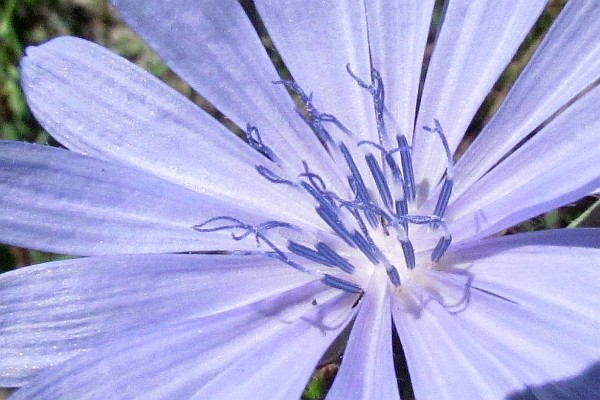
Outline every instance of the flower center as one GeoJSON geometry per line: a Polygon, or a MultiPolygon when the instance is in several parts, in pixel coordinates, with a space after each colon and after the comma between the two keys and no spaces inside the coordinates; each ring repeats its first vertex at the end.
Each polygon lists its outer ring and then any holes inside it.
{"type": "MultiPolygon", "coordinates": [[[[257,225],[250,225],[230,216],[216,216],[193,227],[196,231],[206,233],[230,229],[233,240],[242,240],[254,235],[260,253],[277,259],[300,271],[319,276],[324,284],[351,293],[362,293],[374,268],[384,268],[391,283],[396,287],[402,287],[404,278],[417,266],[416,248],[420,253],[428,253],[429,261],[437,264],[451,244],[451,236],[444,220],[444,214],[453,188],[453,163],[451,153],[440,123],[434,119],[434,127],[424,127],[424,130],[439,137],[446,151],[447,165],[433,214],[415,214],[417,197],[413,166],[413,154],[404,133],[389,134],[394,128],[394,121],[386,108],[384,86],[380,74],[373,68],[371,75],[372,83],[368,84],[355,75],[347,65],[347,71],[357,84],[372,95],[380,143],[360,140],[340,121],[333,115],[320,112],[313,104],[312,95],[308,95],[293,81],[279,81],[275,83],[285,85],[299,97],[306,109],[297,112],[319,139],[335,163],[342,166],[347,174],[348,193],[337,193],[328,188],[323,177],[311,170],[308,162],[303,162],[302,172],[294,177],[282,177],[264,165],[257,165],[256,170],[264,179],[274,184],[290,186],[314,205],[314,211],[333,233],[325,239],[306,232],[301,228],[283,221],[266,221],[257,225]],[[393,138],[394,146],[388,149],[384,144],[389,137],[393,138]],[[418,240],[424,237],[438,239],[434,247],[430,241],[418,240]]],[[[246,131],[248,143],[270,161],[278,163],[279,157],[263,140],[257,127],[248,124],[246,131]]]]}

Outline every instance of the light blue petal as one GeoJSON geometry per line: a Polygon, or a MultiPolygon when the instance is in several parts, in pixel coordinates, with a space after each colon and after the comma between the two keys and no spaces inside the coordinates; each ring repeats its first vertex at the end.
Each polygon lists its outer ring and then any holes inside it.
{"type": "Polygon", "coordinates": [[[379,0],[365,2],[368,26],[370,54],[373,66],[381,73],[385,87],[386,106],[397,124],[400,131],[410,140],[413,133],[418,91],[420,85],[424,52],[429,32],[434,4],[434,0],[379,0]]]}
{"type": "Polygon", "coordinates": [[[219,201],[129,167],[92,158],[61,149],[18,142],[0,142],[0,242],[52,252],[81,255],[127,253],[142,253],[240,249],[256,249],[256,243],[252,237],[247,241],[233,241],[229,232],[224,231],[208,234],[196,232],[192,227],[216,215],[230,215],[251,219],[249,223],[262,222],[271,218],[234,203],[219,201]]]}
{"type": "Polygon", "coordinates": [[[425,310],[417,316],[393,309],[394,321],[401,340],[407,361],[415,398],[443,400],[470,399],[502,399],[511,389],[522,387],[519,380],[506,368],[500,364],[487,350],[485,344],[479,344],[477,336],[468,334],[438,302],[431,301],[425,310]]]}
{"type": "Polygon", "coordinates": [[[284,86],[272,83],[280,79],[266,52],[260,39],[237,0],[179,0],[173,1],[151,0],[142,2],[135,0],[112,0],[113,4],[129,25],[142,36],[170,67],[197,91],[238,126],[244,130],[248,123],[256,126],[267,144],[280,156],[282,162],[289,170],[297,172],[302,170],[302,160],[308,161],[312,168],[329,179],[328,183],[335,186],[340,183],[336,178],[336,169],[315,136],[294,111],[295,107],[284,86]]]}
{"type": "Polygon", "coordinates": [[[353,297],[337,290],[327,289],[319,281],[311,285],[209,317],[161,327],[136,336],[123,337],[106,346],[86,352],[38,376],[14,395],[14,399],[66,399],[117,398],[140,399],[180,399],[195,398],[210,399],[243,398],[238,396],[228,397],[228,391],[243,389],[242,396],[255,399],[281,399],[298,398],[318,357],[315,349],[323,349],[347,323],[353,297]],[[282,379],[282,375],[268,370],[275,367],[280,374],[284,365],[290,366],[290,353],[297,356],[300,369],[293,371],[305,380],[299,385],[298,379],[282,379]],[[211,384],[228,375],[235,383],[220,386],[215,394],[211,384]],[[290,338],[297,338],[306,346],[300,348],[290,347],[290,338]],[[320,302],[318,306],[313,305],[313,298],[320,302]],[[261,374],[261,367],[270,373],[261,374]],[[254,357],[255,362],[245,366],[254,357]]]}
{"type": "Polygon", "coordinates": [[[469,271],[474,277],[472,286],[502,295],[522,305],[539,308],[540,313],[547,307],[562,307],[566,313],[574,312],[592,320],[599,319],[600,297],[592,294],[600,283],[591,277],[597,274],[600,267],[600,229],[558,229],[486,239],[477,244],[467,244],[454,247],[447,253],[448,263],[459,263],[464,266],[469,265],[469,271]]]}
{"type": "Polygon", "coordinates": [[[359,87],[345,69],[348,63],[353,72],[364,81],[370,82],[371,78],[367,24],[364,4],[360,1],[337,1],[321,0],[306,2],[291,0],[258,0],[256,4],[267,29],[291,74],[307,93],[314,92],[314,103],[320,111],[334,115],[353,132],[361,138],[378,142],[372,98],[367,91],[359,87]]]}
{"type": "Polygon", "coordinates": [[[98,348],[112,341],[138,335],[140,331],[157,330],[167,325],[205,318],[249,305],[305,285],[315,278],[295,271],[275,259],[256,256],[192,255],[139,255],[79,259],[42,264],[13,271],[0,276],[0,386],[19,386],[44,369],[90,349],[98,348]]]}
{"type": "Polygon", "coordinates": [[[597,379],[588,369],[600,363],[600,337],[597,333],[600,317],[599,283],[597,277],[600,258],[600,230],[557,230],[489,239],[477,244],[456,247],[443,262],[452,269],[439,271],[428,270],[431,286],[437,290],[420,314],[410,314],[394,308],[394,317],[407,357],[416,397],[443,399],[468,398],[501,398],[532,386],[546,385],[543,398],[577,398],[576,393],[589,389],[589,399],[599,395],[586,379],[597,379]],[[465,300],[463,309],[453,310],[443,306],[435,298],[461,297],[465,300]],[[583,387],[563,386],[559,381],[582,374],[583,387]]]}
{"type": "Polygon", "coordinates": [[[600,5],[597,1],[573,0],[568,2],[508,95],[502,106],[456,165],[456,175],[455,196],[461,195],[466,190],[524,138],[569,101],[600,77],[600,5]]]}
{"type": "Polygon", "coordinates": [[[193,400],[214,399],[242,399],[246,398],[270,400],[275,399],[283,400],[299,398],[320,358],[335,338],[340,334],[350,321],[354,312],[351,308],[356,297],[338,292],[331,300],[317,300],[317,305],[303,317],[295,322],[286,322],[290,325],[276,335],[262,338],[249,350],[240,355],[222,372],[216,376],[194,395],[193,400]]]}
{"type": "Polygon", "coordinates": [[[388,288],[389,281],[385,273],[381,269],[374,273],[368,288],[365,292],[344,353],[341,367],[327,396],[326,400],[369,400],[374,399],[391,400],[400,399],[394,365],[392,346],[392,335],[390,302],[391,294],[388,288]]]}
{"type": "Polygon", "coordinates": [[[479,107],[535,22],[548,0],[480,0],[476,1],[462,0],[449,0],[446,5],[440,30],[428,69],[416,124],[414,138],[415,178],[422,186],[421,190],[425,193],[437,184],[445,169],[446,161],[444,150],[438,137],[423,130],[423,126],[433,126],[434,118],[439,120],[443,128],[451,150],[455,150],[479,107]]]}
{"type": "Polygon", "coordinates": [[[477,182],[459,198],[451,203],[446,214],[450,228],[457,241],[466,239],[473,240],[499,231],[590,194],[600,185],[600,177],[596,166],[600,164],[600,111],[598,107],[600,100],[600,86],[590,92],[557,117],[538,133],[477,182]]]}
{"type": "MultiPolygon", "coordinates": [[[[309,210],[287,186],[268,183],[256,170],[256,165],[265,165],[277,171],[277,167],[180,94],[130,62],[93,43],[74,38],[62,37],[38,47],[29,47],[21,65],[22,80],[28,103],[36,116],[49,133],[71,149],[90,155],[127,164],[188,188],[227,201],[243,201],[246,207],[261,211],[274,210],[277,204],[287,204],[277,209],[285,214],[296,209],[298,214],[309,210]]],[[[305,212],[302,218],[309,221],[314,212],[305,212]]]]}

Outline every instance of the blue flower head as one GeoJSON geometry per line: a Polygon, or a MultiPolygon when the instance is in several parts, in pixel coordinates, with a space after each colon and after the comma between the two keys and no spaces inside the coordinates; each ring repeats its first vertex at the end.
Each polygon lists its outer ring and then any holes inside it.
{"type": "Polygon", "coordinates": [[[448,0],[442,12],[424,83],[419,86],[435,0],[312,1],[255,0],[255,7],[293,79],[281,79],[243,7],[235,0],[112,1],[123,17],[179,75],[246,134],[243,139],[150,74],[98,45],[66,36],[29,49],[21,64],[22,84],[31,109],[44,128],[67,149],[14,142],[0,143],[0,242],[85,257],[27,267],[0,276],[0,385],[19,388],[13,399],[298,399],[312,372],[334,340],[350,331],[341,365],[326,399],[400,399],[391,335],[395,329],[402,345],[416,399],[577,398],[600,398],[597,368],[600,361],[600,279],[600,229],[570,229],[497,236],[513,225],[595,192],[600,188],[600,87],[600,2],[592,0],[570,0],[493,118],[459,158],[457,148],[476,112],[545,7],[544,0],[448,0]],[[560,384],[577,376],[578,384],[560,384]]]}

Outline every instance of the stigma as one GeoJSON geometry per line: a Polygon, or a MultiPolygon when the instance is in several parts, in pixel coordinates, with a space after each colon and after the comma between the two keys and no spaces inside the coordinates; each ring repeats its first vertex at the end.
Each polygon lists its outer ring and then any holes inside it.
{"type": "Polygon", "coordinates": [[[414,270],[440,262],[453,240],[444,217],[453,189],[453,159],[440,121],[434,119],[431,126],[421,127],[417,134],[437,135],[444,149],[446,161],[446,171],[439,185],[439,193],[433,210],[428,213],[419,213],[419,202],[413,167],[413,151],[405,134],[397,129],[386,105],[383,79],[377,70],[373,69],[368,81],[357,76],[347,64],[348,77],[371,95],[377,126],[378,142],[361,140],[336,117],[315,107],[312,94],[308,94],[294,81],[278,81],[273,83],[284,85],[297,96],[305,107],[295,110],[322,144],[333,161],[345,172],[347,191],[339,194],[328,188],[325,177],[321,176],[304,160],[296,176],[281,176],[266,165],[279,164],[282,155],[276,153],[265,143],[258,127],[248,124],[246,128],[247,143],[269,161],[255,166],[258,175],[270,184],[291,186],[298,197],[308,201],[330,235],[319,237],[298,226],[282,221],[265,221],[254,226],[231,216],[215,216],[194,226],[195,231],[205,234],[226,230],[231,232],[231,239],[237,241],[255,239],[257,248],[255,252],[273,258],[299,271],[316,276],[323,284],[346,292],[359,294],[364,291],[370,275],[378,268],[384,269],[391,285],[400,290],[414,270]],[[332,236],[335,240],[323,239],[332,236]]]}

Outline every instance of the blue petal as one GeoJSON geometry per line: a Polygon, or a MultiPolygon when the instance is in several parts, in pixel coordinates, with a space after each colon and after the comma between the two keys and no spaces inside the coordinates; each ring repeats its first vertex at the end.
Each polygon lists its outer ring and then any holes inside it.
{"type": "Polygon", "coordinates": [[[166,326],[204,318],[247,306],[305,285],[315,278],[294,271],[278,261],[260,256],[160,255],[138,255],[79,259],[42,264],[0,275],[0,386],[19,386],[44,369],[91,349],[101,347],[109,342],[125,340],[144,331],[169,331],[166,326]]]}
{"type": "Polygon", "coordinates": [[[306,2],[300,2],[292,0],[258,0],[256,5],[271,37],[293,77],[307,93],[314,92],[314,104],[323,112],[333,114],[354,133],[361,138],[378,142],[372,99],[370,94],[358,86],[346,71],[346,64],[363,80],[369,82],[371,76],[367,27],[364,2],[333,2],[325,0],[306,2]]]}
{"type": "MultiPolygon", "coordinates": [[[[433,7],[435,2],[431,0],[379,0],[365,2],[368,26],[370,54],[373,66],[380,72],[385,84],[385,92],[386,106],[396,122],[401,133],[411,140],[413,134],[418,92],[421,80],[423,59],[431,22],[433,7]]],[[[393,145],[389,148],[394,148],[398,145],[393,145]]]]}
{"type": "Polygon", "coordinates": [[[310,285],[211,316],[159,326],[124,337],[75,357],[66,362],[48,370],[32,380],[14,395],[14,399],[66,399],[107,398],[154,399],[189,398],[215,399],[252,397],[258,399],[283,399],[298,398],[321,353],[347,323],[353,298],[339,291],[325,288],[320,282],[310,285]],[[292,361],[292,357],[298,360],[296,375],[301,378],[283,379],[279,372],[292,361]],[[298,338],[304,345],[301,350],[289,345],[290,338],[298,338]],[[320,302],[318,306],[313,305],[313,298],[320,302]]]}
{"type": "Polygon", "coordinates": [[[221,201],[168,182],[138,170],[60,149],[18,142],[0,142],[0,226],[0,241],[14,245],[61,253],[83,255],[121,253],[152,253],[164,251],[189,251],[243,249],[255,249],[256,243],[252,240],[236,242],[225,231],[202,235],[191,227],[215,215],[229,214],[244,218],[255,218],[248,223],[272,219],[240,204],[221,201]]]}
{"type": "Polygon", "coordinates": [[[428,135],[422,131],[422,127],[431,125],[434,118],[441,122],[451,150],[455,150],[479,107],[502,72],[510,61],[525,37],[545,6],[548,0],[523,0],[513,1],[509,4],[495,0],[479,0],[475,2],[467,0],[457,0],[447,2],[433,53],[428,69],[415,128],[414,145],[416,181],[423,186],[422,190],[430,190],[433,185],[437,184],[444,171],[446,165],[443,149],[435,135],[428,135]]]}
{"type": "MultiPolygon", "coordinates": [[[[21,65],[23,87],[29,104],[35,115],[48,132],[70,149],[93,156],[130,165],[196,191],[227,201],[244,201],[247,207],[269,212],[277,208],[285,214],[291,209],[309,211],[308,204],[304,204],[284,185],[269,184],[256,170],[256,165],[265,165],[279,171],[277,167],[184,97],[145,71],[100,46],[80,39],[64,37],[56,39],[38,47],[29,47],[21,65]],[[273,202],[265,201],[265,192],[273,202]]],[[[311,213],[306,212],[301,218],[310,220],[311,213]]]]}
{"type": "Polygon", "coordinates": [[[472,186],[462,196],[451,203],[446,214],[454,239],[458,241],[466,239],[473,240],[495,233],[592,193],[600,184],[597,167],[600,163],[600,110],[597,105],[600,101],[600,87],[596,87],[553,120],[533,137],[472,186]]]}
{"type": "Polygon", "coordinates": [[[170,67],[206,99],[239,127],[245,128],[248,123],[258,127],[265,141],[280,157],[285,167],[296,172],[302,171],[302,160],[308,161],[313,169],[330,179],[329,184],[336,186],[342,182],[336,179],[336,169],[315,136],[294,112],[295,106],[284,87],[272,83],[280,78],[269,58],[258,35],[237,0],[179,0],[173,1],[149,0],[142,2],[135,0],[112,0],[113,4],[131,27],[136,30],[170,67]]]}
{"type": "Polygon", "coordinates": [[[505,101],[489,123],[456,165],[457,196],[465,191],[524,138],[596,80],[600,77],[600,3],[593,1],[577,1],[568,2],[507,96],[505,101]]]}
{"type": "Polygon", "coordinates": [[[468,398],[501,398],[529,387],[547,384],[544,394],[550,398],[576,398],[577,390],[589,388],[590,399],[600,395],[586,379],[597,379],[597,375],[584,373],[600,361],[600,337],[597,333],[600,317],[599,282],[597,278],[600,255],[600,230],[556,230],[488,239],[476,244],[455,247],[444,260],[449,269],[429,270],[425,275],[430,287],[429,298],[420,314],[405,313],[401,308],[393,308],[395,322],[404,345],[416,397],[445,399],[468,398]],[[460,310],[452,310],[438,300],[462,296],[464,304],[460,310]],[[558,382],[582,373],[583,388],[561,386],[558,382]]]}
{"type": "Polygon", "coordinates": [[[390,303],[389,280],[382,268],[373,274],[369,286],[364,295],[345,350],[341,367],[327,396],[327,400],[368,400],[373,399],[390,400],[399,399],[398,385],[394,368],[390,303]]]}

